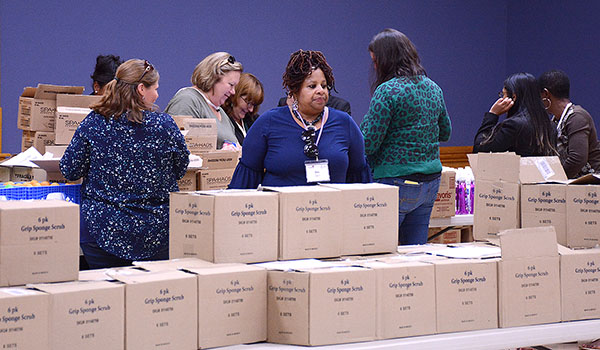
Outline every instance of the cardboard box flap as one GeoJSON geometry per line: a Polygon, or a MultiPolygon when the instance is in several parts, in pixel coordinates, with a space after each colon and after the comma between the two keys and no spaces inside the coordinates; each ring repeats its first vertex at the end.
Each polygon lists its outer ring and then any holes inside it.
{"type": "Polygon", "coordinates": [[[280,187],[272,186],[264,186],[259,187],[260,190],[265,191],[270,191],[282,193],[303,193],[326,192],[340,192],[340,190],[333,188],[322,186],[313,186],[307,185],[305,186],[284,186],[280,187]]]}
{"type": "Polygon", "coordinates": [[[42,159],[32,160],[32,162],[47,172],[60,172],[60,168],[59,161],[60,163],[60,158],[55,158],[51,159],[42,159]]]}
{"type": "Polygon", "coordinates": [[[545,226],[543,227],[538,227],[506,230],[502,231],[498,234],[500,239],[501,255],[503,260],[512,259],[540,257],[547,257],[558,256],[558,247],[556,233],[553,226],[545,226]]]}
{"type": "Polygon", "coordinates": [[[38,84],[35,94],[34,98],[39,99],[47,99],[54,100],[56,99],[56,95],[61,94],[77,94],[81,95],[84,90],[84,86],[65,86],[45,84],[38,84]]]}
{"type": "Polygon", "coordinates": [[[57,109],[63,106],[73,107],[88,108],[93,104],[97,103],[101,100],[102,96],[96,95],[82,95],[64,94],[60,94],[56,96],[57,105],[57,109]]]}
{"type": "Polygon", "coordinates": [[[559,157],[555,156],[550,157],[520,157],[520,168],[519,175],[521,183],[537,183],[555,181],[560,182],[564,182],[568,180],[560,161],[559,157]]]}
{"type": "Polygon", "coordinates": [[[600,174],[588,174],[573,180],[568,183],[570,184],[600,184],[600,174]]]}
{"type": "Polygon", "coordinates": [[[504,152],[502,153],[485,153],[469,154],[467,155],[476,180],[501,181],[516,183],[518,183],[519,179],[520,157],[513,152],[504,152]]]}
{"type": "Polygon", "coordinates": [[[25,87],[23,92],[21,96],[24,97],[29,97],[33,98],[35,95],[37,89],[34,87],[25,87]]]}

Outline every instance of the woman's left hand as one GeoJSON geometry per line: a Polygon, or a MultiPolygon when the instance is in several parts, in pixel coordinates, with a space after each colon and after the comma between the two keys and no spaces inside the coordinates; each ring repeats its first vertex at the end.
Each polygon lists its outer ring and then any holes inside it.
{"type": "Polygon", "coordinates": [[[507,97],[504,97],[500,98],[494,103],[489,112],[499,116],[505,113],[514,105],[514,101],[511,98],[507,97]]]}

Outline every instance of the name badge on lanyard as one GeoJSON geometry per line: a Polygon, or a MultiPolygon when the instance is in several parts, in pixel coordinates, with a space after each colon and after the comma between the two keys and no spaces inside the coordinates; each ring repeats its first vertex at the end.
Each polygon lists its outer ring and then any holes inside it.
{"type": "Polygon", "coordinates": [[[308,183],[321,182],[329,182],[330,180],[329,169],[328,164],[328,160],[323,159],[321,160],[311,160],[305,161],[306,177],[308,183]]]}

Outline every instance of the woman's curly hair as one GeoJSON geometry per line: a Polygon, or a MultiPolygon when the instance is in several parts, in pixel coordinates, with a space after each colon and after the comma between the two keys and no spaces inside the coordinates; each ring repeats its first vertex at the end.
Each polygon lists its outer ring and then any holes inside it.
{"type": "Polygon", "coordinates": [[[294,94],[299,91],[303,82],[314,70],[319,69],[323,71],[329,90],[335,90],[335,82],[332,70],[321,51],[303,50],[301,49],[291,54],[283,76],[283,86],[288,92],[288,94],[294,94]]]}

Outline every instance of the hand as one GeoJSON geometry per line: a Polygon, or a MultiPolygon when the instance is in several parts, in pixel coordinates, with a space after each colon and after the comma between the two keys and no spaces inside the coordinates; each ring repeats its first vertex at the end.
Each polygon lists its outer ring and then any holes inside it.
{"type": "Polygon", "coordinates": [[[503,114],[507,112],[514,104],[514,102],[511,98],[507,97],[502,97],[504,98],[500,98],[494,103],[489,112],[498,115],[498,116],[503,114]]]}

